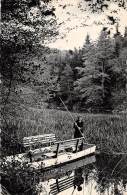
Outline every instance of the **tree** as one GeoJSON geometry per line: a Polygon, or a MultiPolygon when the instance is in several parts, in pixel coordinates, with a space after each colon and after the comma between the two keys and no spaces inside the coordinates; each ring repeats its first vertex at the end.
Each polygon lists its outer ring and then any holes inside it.
{"type": "Polygon", "coordinates": [[[23,67],[24,69],[26,68],[19,64],[21,60],[20,55],[24,57],[28,56],[34,53],[38,54],[37,53],[41,46],[41,56],[43,51],[43,56],[47,51],[44,46],[43,48],[41,43],[44,43],[44,40],[51,37],[51,35],[54,36],[55,31],[54,22],[55,24],[55,19],[53,11],[53,9],[49,8],[47,4],[37,1],[32,0],[28,1],[21,0],[21,1],[18,0],[14,1],[10,0],[8,1],[2,1],[2,21],[1,48],[2,55],[1,62],[1,70],[2,78],[7,81],[8,79],[10,83],[10,79],[15,81],[22,82],[21,77],[22,79],[23,67]],[[48,16],[52,16],[52,18],[50,17],[48,16]],[[49,12],[49,14],[46,13],[49,12]]]}
{"type": "Polygon", "coordinates": [[[79,68],[79,70],[81,77],[76,83],[76,90],[78,90],[81,95],[81,98],[85,108],[92,108],[92,110],[104,111],[109,110],[111,109],[110,100],[111,95],[110,84],[110,78],[107,71],[108,71],[109,63],[108,65],[108,60],[113,58],[114,54],[114,48],[110,38],[109,37],[107,33],[108,32],[102,31],[100,35],[99,39],[96,45],[92,45],[89,40],[88,35],[87,36],[86,42],[83,48],[84,55],[83,56],[84,64],[84,68],[79,68]]]}
{"type": "MultiPolygon", "coordinates": [[[[56,30],[54,8],[48,5],[49,1],[45,2],[46,1],[32,0],[27,1],[25,0],[7,0],[3,1],[1,5],[2,9],[2,31],[0,39],[1,39],[1,65],[0,69],[2,80],[3,89],[2,94],[3,108],[2,113],[5,113],[5,105],[11,102],[13,104],[18,94],[16,89],[19,85],[27,85],[33,87],[38,85],[44,87],[48,83],[47,79],[49,79],[49,67],[47,67],[47,63],[45,59],[46,55],[50,50],[41,45],[44,44],[44,40],[48,39],[56,35],[56,30]],[[13,94],[12,98],[9,102],[9,96],[13,94]],[[39,61],[37,65],[36,61],[39,61]]],[[[20,101],[18,100],[18,106],[20,101]]]]}
{"type": "Polygon", "coordinates": [[[125,27],[125,30],[123,40],[123,47],[127,47],[127,27],[125,27]]]}
{"type": "MultiPolygon", "coordinates": [[[[50,49],[43,46],[45,40],[56,35],[55,18],[54,9],[50,6],[44,1],[28,0],[7,0],[3,1],[1,2],[2,14],[2,24],[1,22],[2,31],[0,39],[1,41],[1,64],[0,69],[2,82],[1,103],[2,127],[2,131],[13,135],[13,131],[9,123],[9,117],[12,121],[21,114],[26,109],[33,104],[40,101],[40,97],[43,98],[47,95],[49,86],[51,85],[50,67],[47,65],[46,56],[49,53],[50,49]],[[23,92],[26,89],[31,93],[27,95],[23,92]]],[[[16,132],[18,127],[14,127],[16,132]]],[[[2,139],[4,135],[6,135],[2,134],[2,139]]],[[[17,136],[14,138],[17,139],[17,136]]]]}
{"type": "Polygon", "coordinates": [[[72,109],[73,107],[73,86],[74,78],[73,80],[74,74],[70,65],[68,64],[66,64],[63,71],[61,76],[60,79],[59,83],[60,89],[59,93],[62,98],[66,103],[67,104],[69,109],[72,109]]]}
{"type": "Polygon", "coordinates": [[[112,109],[111,106],[110,100],[111,96],[111,87],[110,89],[112,82],[111,84],[111,79],[108,71],[110,67],[109,60],[114,58],[114,46],[111,39],[106,31],[102,31],[100,37],[98,41],[97,48],[97,52],[96,54],[98,66],[101,76],[101,83],[102,91],[103,105],[104,109],[112,109]]]}
{"type": "MultiPolygon", "coordinates": [[[[2,31],[0,39],[1,43],[1,64],[0,69],[2,84],[2,93],[0,98],[2,102],[1,104],[2,124],[2,147],[1,156],[5,156],[9,153],[14,155],[15,153],[19,152],[17,148],[21,142],[21,137],[18,136],[18,127],[15,125],[11,126],[9,122],[15,119],[19,116],[19,112],[24,113],[24,109],[26,110],[30,105],[34,99],[36,94],[36,99],[39,92],[44,98],[44,93],[47,93],[49,85],[51,84],[50,69],[47,65],[46,56],[48,52],[49,54],[49,49],[43,46],[45,40],[50,39],[57,34],[56,29],[56,24],[54,11],[53,7],[49,6],[48,1],[32,0],[2,0],[1,4],[2,14],[2,24],[1,22],[2,31]],[[24,93],[25,89],[29,94],[24,93]],[[7,150],[8,144],[9,146],[9,150],[7,150]],[[29,99],[29,105],[27,104],[29,99]],[[40,91],[40,87],[41,89],[41,94],[40,91]]],[[[34,171],[30,172],[29,165],[23,164],[15,159],[11,162],[6,160],[7,159],[2,159],[2,171],[5,173],[2,178],[2,184],[8,189],[10,193],[17,194],[17,193],[26,194],[37,194],[37,186],[39,182],[38,177],[37,179],[34,171]]]]}
{"type": "Polygon", "coordinates": [[[116,32],[114,36],[115,40],[115,53],[116,57],[119,57],[120,53],[120,51],[122,47],[123,38],[120,32],[119,31],[119,25],[117,22],[116,28],[116,32]]]}
{"type": "Polygon", "coordinates": [[[113,109],[120,110],[124,110],[126,109],[126,105],[125,107],[127,101],[126,96],[126,86],[127,80],[126,63],[127,50],[126,43],[126,27],[125,30],[125,34],[123,38],[118,30],[118,24],[117,26],[117,32],[115,35],[115,48],[114,59],[110,60],[110,67],[108,71],[109,75],[110,75],[112,87],[111,86],[112,92],[112,101],[113,109]]]}
{"type": "Polygon", "coordinates": [[[121,48],[119,52],[119,56],[120,57],[116,58],[116,63],[112,66],[110,74],[112,75],[112,84],[113,88],[112,89],[113,103],[114,109],[123,111],[127,109],[127,50],[126,41],[126,37],[124,36],[121,42],[121,48]]]}

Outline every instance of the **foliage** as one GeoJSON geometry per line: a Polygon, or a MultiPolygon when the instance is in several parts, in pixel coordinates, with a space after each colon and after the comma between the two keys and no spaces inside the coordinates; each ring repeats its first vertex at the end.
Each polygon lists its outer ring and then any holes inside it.
{"type": "Polygon", "coordinates": [[[1,182],[3,186],[7,188],[9,192],[16,195],[16,194],[21,195],[37,195],[38,193],[41,190],[41,186],[40,188],[38,187],[39,181],[39,176],[33,168],[32,170],[28,164],[29,163],[22,163],[18,160],[15,159],[15,156],[11,162],[5,159],[2,160],[1,167],[1,172],[3,173],[1,178],[1,182]]]}
{"type": "MultiPolygon", "coordinates": [[[[83,59],[84,63],[83,67],[76,67],[79,72],[79,78],[75,83],[75,87],[76,93],[80,94],[80,104],[81,108],[83,105],[84,109],[84,110],[91,109],[92,111],[99,112],[105,112],[109,111],[109,112],[115,109],[116,103],[116,102],[120,105],[122,103],[125,98],[126,94],[126,67],[125,69],[126,63],[126,54],[127,49],[126,47],[124,48],[120,47],[119,53],[119,57],[117,54],[118,54],[116,50],[115,51],[115,47],[118,41],[117,42],[118,36],[115,43],[115,45],[113,40],[109,37],[108,33],[104,30],[101,33],[99,38],[96,44],[94,44],[94,45],[90,42],[88,34],[87,37],[86,42],[84,46],[82,51],[83,53],[83,59]],[[123,99],[122,101],[122,97],[119,103],[116,100],[114,104],[113,98],[114,100],[117,95],[118,90],[120,94],[122,90],[123,91],[124,91],[123,95],[123,99]],[[122,52],[124,53],[122,56],[122,52]]],[[[119,43],[122,45],[123,41],[119,43]]],[[[120,36],[122,35],[117,35],[120,36]]]]}
{"type": "MultiPolygon", "coordinates": [[[[2,125],[2,155],[14,154],[21,151],[21,144],[20,133],[19,135],[17,124],[9,125],[8,118],[12,120],[16,119],[20,113],[24,113],[27,109],[27,108],[40,101],[41,95],[46,96],[49,87],[51,83],[50,72],[50,67],[47,67],[46,56],[49,51],[49,49],[43,46],[45,40],[53,38],[57,34],[56,29],[56,23],[54,11],[54,8],[49,5],[48,1],[28,0],[2,0],[1,4],[2,14],[1,16],[2,20],[1,25],[2,29],[0,38],[1,42],[1,58],[0,75],[2,79],[2,96],[0,99],[1,103],[2,125]]],[[[8,189],[10,193],[15,194],[37,194],[38,178],[34,177],[34,171],[30,173],[28,165],[21,164],[15,160],[11,163],[6,161],[6,163],[2,158],[2,169],[5,173],[2,179],[2,183],[8,189]]]]}
{"type": "MultiPolygon", "coordinates": [[[[93,0],[84,0],[88,5],[88,6],[92,12],[103,12],[109,8],[110,4],[111,3],[112,3],[112,0],[98,0],[100,1],[96,0],[92,1],[93,0]]],[[[118,5],[118,6],[123,8],[126,9],[127,7],[126,0],[115,0],[114,2],[113,0],[114,3],[118,5]]]]}
{"type": "Polygon", "coordinates": [[[54,9],[47,1],[29,0],[30,1],[23,0],[19,1],[19,0],[6,0],[1,2],[2,12],[2,21],[1,25],[2,29],[0,40],[1,38],[1,65],[0,69],[2,81],[2,99],[1,97],[2,104],[2,108],[3,124],[8,114],[14,115],[15,110],[23,110],[28,107],[28,104],[25,104],[26,97],[22,97],[27,94],[21,93],[23,88],[31,88],[32,93],[29,96],[31,101],[30,104],[40,101],[41,95],[45,98],[48,93],[48,89],[53,80],[50,75],[50,67],[47,66],[46,56],[49,52],[49,49],[43,46],[45,40],[55,36],[57,34],[56,29],[56,22],[55,18],[54,9]],[[35,98],[35,93],[36,95],[36,101],[35,98]]]}
{"type": "Polygon", "coordinates": [[[67,104],[69,109],[73,109],[71,107],[72,104],[73,106],[72,100],[73,102],[73,82],[74,82],[73,80],[74,74],[70,65],[66,64],[63,71],[62,72],[59,83],[60,86],[59,97],[62,97],[63,99],[67,104]]]}
{"type": "Polygon", "coordinates": [[[94,176],[95,179],[97,183],[97,191],[99,191],[102,193],[111,190],[113,194],[114,191],[114,194],[121,194],[123,190],[124,192],[126,189],[126,180],[127,176],[126,174],[127,170],[126,163],[126,156],[119,155],[115,156],[115,155],[113,156],[104,154],[102,155],[98,155],[96,158],[96,164],[95,162],[96,168],[96,172],[94,176]]]}
{"type": "Polygon", "coordinates": [[[61,106],[58,95],[64,100],[69,109],[77,111],[94,112],[111,112],[119,107],[126,109],[126,91],[127,74],[126,65],[126,53],[127,49],[126,44],[126,27],[125,30],[125,34],[123,37],[120,32],[119,33],[118,24],[116,27],[116,32],[113,38],[110,37],[109,31],[104,27],[99,37],[96,42],[92,42],[88,34],[86,37],[86,40],[84,44],[82,49],[78,50],[70,51],[55,51],[54,54],[52,52],[52,63],[49,64],[53,67],[53,71],[56,76],[57,87],[55,88],[54,93],[50,102],[55,108],[61,106]],[[121,106],[124,102],[125,106],[121,106]],[[119,93],[119,99],[117,98],[119,93]],[[58,92],[56,94],[55,90],[58,92]]]}
{"type": "MultiPolygon", "coordinates": [[[[53,11],[53,9],[43,2],[30,0],[31,1],[13,1],[2,1],[2,19],[1,48],[2,53],[1,58],[1,73],[6,85],[12,81],[11,86],[18,83],[27,82],[27,76],[26,79],[24,73],[28,74],[28,70],[32,74],[36,67],[32,67],[31,61],[28,66],[25,61],[31,60],[32,55],[36,55],[41,52],[42,58],[44,62],[44,54],[48,52],[46,48],[42,46],[44,40],[50,37],[55,35],[55,17],[53,11]],[[49,12],[49,14],[46,13],[49,12]]],[[[37,73],[36,78],[39,77],[37,73]]],[[[40,71],[41,73],[41,68],[40,71]]]]}

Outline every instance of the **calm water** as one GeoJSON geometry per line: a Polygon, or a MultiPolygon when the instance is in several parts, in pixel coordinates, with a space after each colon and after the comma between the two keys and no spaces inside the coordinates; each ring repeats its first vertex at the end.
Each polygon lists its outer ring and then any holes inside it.
{"type": "Polygon", "coordinates": [[[51,170],[41,174],[42,178],[42,182],[39,184],[43,186],[43,192],[41,192],[41,195],[46,195],[50,194],[55,195],[106,195],[127,195],[127,156],[118,156],[120,157],[101,155],[97,155],[99,156],[92,156],[61,167],[56,169],[51,170]]]}

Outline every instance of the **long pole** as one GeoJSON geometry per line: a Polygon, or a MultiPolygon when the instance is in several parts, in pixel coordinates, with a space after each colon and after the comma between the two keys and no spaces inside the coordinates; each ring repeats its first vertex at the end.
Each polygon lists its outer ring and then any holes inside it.
{"type": "MultiPolygon", "coordinates": [[[[64,106],[70,116],[74,122],[75,122],[75,121],[72,115],[69,111],[67,107],[61,98],[59,97],[60,100],[64,106]]],[[[85,139],[83,134],[79,128],[77,124],[78,123],[75,123],[78,128],[79,131],[83,138],[85,139]]]]}

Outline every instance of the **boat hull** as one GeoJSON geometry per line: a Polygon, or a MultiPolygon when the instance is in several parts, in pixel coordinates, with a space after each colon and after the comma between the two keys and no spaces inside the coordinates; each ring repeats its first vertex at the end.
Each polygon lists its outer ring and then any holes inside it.
{"type": "Polygon", "coordinates": [[[46,159],[42,161],[30,163],[31,164],[31,168],[32,167],[35,169],[39,169],[43,170],[44,168],[44,170],[49,169],[54,167],[58,167],[64,164],[70,163],[74,161],[78,160],[85,157],[85,156],[92,155],[95,153],[96,148],[97,147],[93,145],[93,146],[81,151],[74,153],[69,152],[58,155],[58,157],[56,158],[46,159]]]}

